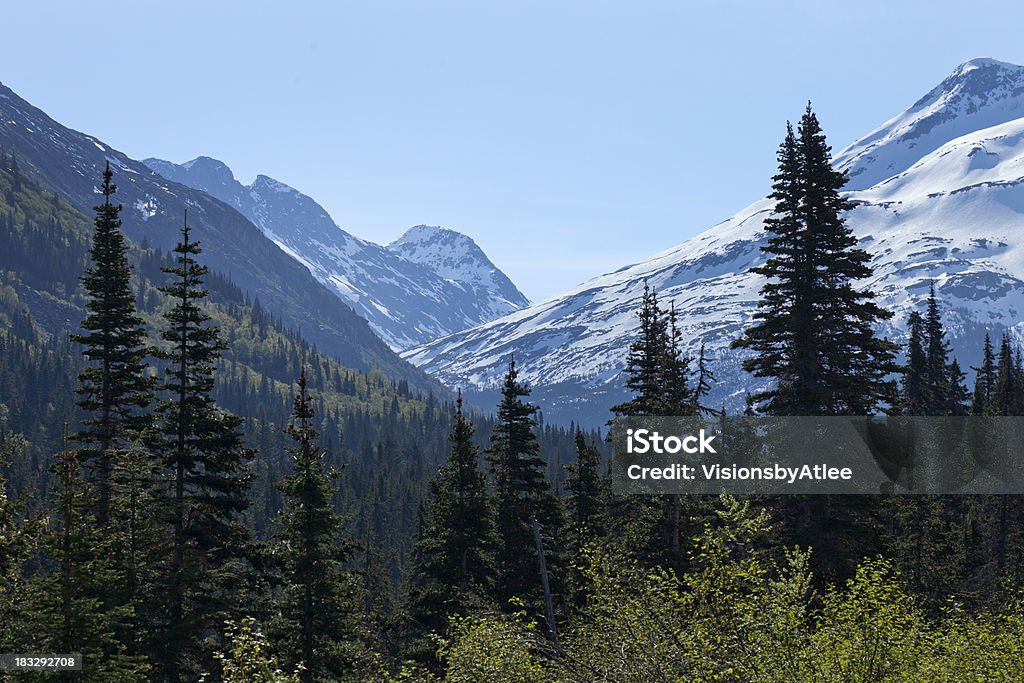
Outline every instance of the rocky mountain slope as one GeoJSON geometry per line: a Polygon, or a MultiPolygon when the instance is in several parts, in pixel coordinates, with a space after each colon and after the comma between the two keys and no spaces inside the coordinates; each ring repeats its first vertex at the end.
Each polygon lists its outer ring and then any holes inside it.
{"type": "Polygon", "coordinates": [[[20,171],[40,181],[80,211],[91,214],[98,197],[98,186],[105,163],[110,162],[118,189],[117,199],[123,204],[123,231],[133,240],[169,250],[176,244],[186,208],[195,236],[202,242],[204,263],[227,277],[291,328],[300,329],[305,338],[350,367],[361,370],[379,369],[393,379],[405,379],[411,386],[425,390],[440,389],[436,382],[400,359],[370,328],[368,324],[233,207],[207,194],[166,179],[98,139],[63,126],[0,83],[0,144],[8,154],[14,154],[20,171]]]}
{"type": "MultiPolygon", "coordinates": [[[[897,316],[882,333],[895,339],[904,335],[908,311],[921,305],[933,283],[940,298],[953,348],[963,367],[976,364],[982,335],[1024,328],[1024,117],[1024,67],[980,58],[964,64],[909,109],[835,155],[835,164],[850,173],[849,197],[858,204],[847,218],[864,248],[874,255],[874,277],[867,283],[897,316]]],[[[645,281],[656,288],[663,303],[673,302],[680,316],[687,349],[694,353],[705,342],[718,381],[712,400],[737,408],[752,379],[740,369],[741,356],[728,348],[754,313],[762,280],[747,270],[763,261],[764,223],[773,205],[766,199],[754,203],[717,226],[647,260],[585,282],[566,293],[466,331],[408,350],[404,356],[448,384],[487,394],[495,391],[509,356],[514,353],[522,376],[534,386],[534,396],[551,419],[598,425],[608,418],[607,407],[621,399],[625,356],[638,326],[635,314],[645,281]]]]}
{"type": "Polygon", "coordinates": [[[164,177],[205,192],[233,206],[260,228],[272,241],[310,270],[314,277],[354,309],[392,347],[398,349],[425,342],[485,322],[528,305],[528,301],[468,236],[441,228],[417,226],[387,247],[358,238],[339,228],[325,210],[312,198],[268,176],[260,175],[248,186],[239,182],[224,163],[206,156],[179,165],[159,159],[146,159],[144,163],[164,177]]]}

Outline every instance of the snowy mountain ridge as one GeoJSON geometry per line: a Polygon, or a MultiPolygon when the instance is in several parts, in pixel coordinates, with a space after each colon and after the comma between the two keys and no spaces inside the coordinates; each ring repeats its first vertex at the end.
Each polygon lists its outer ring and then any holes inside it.
{"type": "Polygon", "coordinates": [[[489,311],[489,320],[513,310],[520,309],[529,303],[505,274],[494,266],[476,243],[466,235],[450,229],[434,226],[419,225],[411,228],[400,237],[387,245],[388,249],[408,260],[427,267],[448,280],[475,288],[482,293],[491,295],[484,305],[489,311]]]}
{"type": "MultiPolygon", "coordinates": [[[[858,205],[847,217],[862,246],[873,255],[874,277],[866,284],[879,295],[879,302],[897,315],[881,333],[895,339],[904,335],[906,316],[921,305],[932,283],[938,292],[952,345],[963,367],[975,364],[984,332],[1024,331],[1024,120],[1024,68],[991,60],[968,61],[912,107],[836,155],[835,165],[851,172],[849,198],[858,205]]],[[[720,224],[645,261],[587,281],[564,294],[471,329],[407,351],[402,355],[448,384],[487,394],[495,389],[511,353],[549,419],[599,425],[608,417],[607,408],[623,397],[621,371],[637,326],[635,314],[645,281],[656,288],[662,302],[676,305],[688,351],[695,354],[703,341],[718,381],[711,402],[739,409],[743,393],[755,385],[739,365],[742,357],[728,347],[749,323],[763,280],[747,271],[763,261],[764,223],[774,204],[763,198],[720,224]]]]}
{"type": "Polygon", "coordinates": [[[248,187],[237,181],[227,164],[206,156],[179,165],[152,157],[143,162],[165,178],[204,191],[234,207],[264,232],[278,246],[309,269],[313,275],[369,322],[374,331],[394,349],[401,349],[476,325],[528,305],[528,300],[469,237],[448,229],[417,226],[386,247],[356,237],[338,227],[325,209],[305,194],[268,176],[259,174],[248,187]]]}
{"type": "Polygon", "coordinates": [[[852,191],[865,189],[909,168],[912,164],[951,140],[966,134],[1011,121],[1024,116],[1024,67],[980,57],[964,63],[938,85],[908,109],[836,154],[835,167],[847,170],[850,178],[846,189],[852,191]]]}
{"type": "MultiPolygon", "coordinates": [[[[109,163],[118,189],[115,200],[124,206],[122,228],[129,239],[169,252],[177,243],[185,209],[195,237],[203,244],[202,263],[230,279],[290,328],[302,330],[305,339],[348,366],[362,371],[379,370],[394,381],[405,380],[417,391],[441,390],[438,383],[399,359],[362,318],[263,233],[252,221],[227,202],[162,176],[98,138],[68,128],[0,82],[0,148],[17,157],[19,169],[88,216],[97,202],[103,169],[109,163]]],[[[224,186],[234,179],[213,164],[211,182],[224,186]]]]}

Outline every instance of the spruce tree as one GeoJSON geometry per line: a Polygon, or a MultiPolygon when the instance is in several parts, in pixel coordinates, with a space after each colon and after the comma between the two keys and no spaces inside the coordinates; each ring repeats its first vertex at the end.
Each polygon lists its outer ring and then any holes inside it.
{"type": "MultiPolygon", "coordinates": [[[[711,391],[712,384],[715,380],[715,376],[708,363],[705,352],[705,344],[702,342],[700,346],[697,361],[697,378],[696,383],[693,389],[693,399],[694,414],[701,414],[714,416],[716,411],[704,404],[704,400],[711,391]]],[[[721,415],[725,412],[720,410],[716,414],[721,415]]]]}
{"type": "Polygon", "coordinates": [[[972,394],[971,415],[991,415],[995,411],[993,400],[997,377],[996,361],[990,335],[986,333],[983,345],[982,362],[980,367],[972,368],[976,373],[975,387],[972,394]]]}
{"type": "Polygon", "coordinates": [[[699,402],[706,388],[707,372],[701,356],[702,372],[696,388],[690,384],[690,358],[683,353],[680,343],[682,334],[678,327],[678,318],[673,303],[667,315],[667,325],[664,332],[665,336],[660,351],[662,356],[660,364],[656,364],[656,371],[660,392],[659,398],[654,402],[658,404],[658,414],[668,416],[687,416],[699,414],[699,402]]]}
{"type": "Polygon", "coordinates": [[[1022,381],[1022,371],[1008,336],[1004,334],[1001,340],[999,353],[997,359],[994,384],[992,388],[992,414],[1006,416],[1020,415],[1024,406],[1024,381],[1022,381]]]}
{"type": "MultiPolygon", "coordinates": [[[[895,345],[875,336],[875,327],[892,316],[874,302],[874,293],[856,284],[872,275],[869,253],[860,248],[843,215],[853,206],[840,192],[847,179],[845,173],[832,169],[830,148],[816,116],[808,105],[795,132],[789,123],[777,155],[778,172],[773,178],[774,213],[766,222],[769,237],[765,246],[766,262],[751,271],[766,278],[752,326],[732,346],[753,352],[742,364],[753,376],[774,381],[768,388],[753,395],[759,412],[770,415],[867,415],[892,404],[897,399],[895,382],[889,377],[896,372],[895,345]]],[[[775,506],[785,544],[813,545],[816,574],[826,582],[851,577],[857,561],[870,550],[875,540],[873,500],[828,496],[782,498],[775,506]]]]}
{"type": "Polygon", "coordinates": [[[27,450],[28,444],[21,435],[4,434],[0,431],[0,652],[25,652],[27,625],[23,617],[32,603],[27,582],[29,560],[36,555],[40,539],[45,528],[45,518],[41,513],[29,513],[30,498],[26,494],[11,498],[6,473],[15,452],[27,450]]]}
{"type": "MultiPolygon", "coordinates": [[[[690,359],[683,354],[680,344],[681,334],[674,305],[666,313],[658,302],[656,292],[645,283],[640,309],[637,314],[640,321],[639,335],[631,344],[626,367],[626,389],[632,393],[630,399],[613,407],[612,412],[619,417],[674,416],[679,417],[696,416],[704,412],[701,402],[710,387],[711,375],[701,354],[696,387],[690,384],[690,359]]],[[[681,544],[684,518],[696,516],[693,509],[684,510],[683,502],[678,494],[655,496],[634,496],[616,497],[612,503],[611,522],[617,529],[617,535],[645,561],[681,569],[685,560],[681,544]]]]}
{"type": "Polygon", "coordinates": [[[110,495],[109,480],[117,450],[125,448],[131,439],[137,436],[146,418],[142,414],[152,399],[155,380],[147,374],[145,359],[148,354],[145,327],[136,310],[127,255],[127,242],[120,229],[120,204],[111,204],[111,198],[116,191],[108,161],[104,172],[101,190],[104,202],[96,207],[95,229],[90,250],[91,264],[81,279],[87,294],[87,315],[82,324],[82,333],[71,338],[84,346],[83,354],[91,364],[79,374],[78,404],[87,415],[76,438],[85,446],[80,450],[80,459],[90,467],[98,490],[97,518],[100,524],[106,524],[109,513],[110,495]]]}
{"type": "Polygon", "coordinates": [[[582,571],[586,561],[585,554],[590,544],[608,534],[608,510],[610,489],[608,480],[601,472],[601,455],[596,446],[588,442],[582,431],[577,429],[575,437],[577,460],[567,466],[565,508],[562,537],[570,569],[568,576],[568,590],[572,602],[578,609],[584,606],[589,585],[582,571]]]}
{"type": "Polygon", "coordinates": [[[946,367],[946,378],[947,391],[945,398],[945,415],[964,416],[969,414],[969,406],[971,395],[967,388],[966,375],[961,368],[959,362],[956,358],[952,358],[946,367]]]}
{"type": "Polygon", "coordinates": [[[352,544],[345,536],[345,518],[334,510],[333,499],[336,489],[334,481],[340,473],[325,468],[326,450],[318,446],[319,434],[313,425],[315,414],[303,366],[298,381],[298,391],[294,397],[292,419],[285,431],[295,444],[291,452],[292,473],[281,481],[279,486],[285,497],[285,507],[280,516],[275,539],[282,567],[283,586],[280,604],[281,623],[275,626],[281,651],[291,653],[287,660],[294,664],[302,663],[301,680],[307,682],[338,679],[352,668],[354,633],[351,575],[344,569],[352,554],[352,544]]]}
{"type": "Polygon", "coordinates": [[[790,125],[778,153],[779,171],[773,179],[774,215],[765,223],[771,235],[763,250],[770,256],[763,265],[751,270],[766,277],[754,323],[733,346],[755,352],[744,361],[744,368],[755,376],[775,379],[775,385],[754,396],[762,412],[774,415],[866,415],[895,399],[895,387],[889,376],[898,369],[894,362],[895,345],[875,336],[874,327],[892,315],[876,305],[872,291],[855,288],[857,282],[871,276],[870,257],[857,243],[843,216],[853,205],[839,193],[847,179],[844,173],[832,169],[830,150],[817,118],[808,105],[795,134],[790,125]]]}
{"type": "Polygon", "coordinates": [[[244,447],[240,430],[242,419],[218,408],[213,399],[215,364],[225,346],[202,305],[207,295],[201,283],[208,270],[195,260],[201,251],[186,222],[175,250],[176,266],[161,269],[172,278],[161,290],[170,298],[171,308],[164,314],[165,328],[161,336],[167,347],[161,354],[167,365],[162,390],[168,397],[158,405],[160,437],[155,446],[170,480],[160,502],[171,530],[166,569],[164,622],[157,653],[168,681],[192,678],[203,664],[204,648],[200,643],[206,629],[219,629],[237,601],[240,578],[248,574],[246,563],[249,535],[239,517],[248,505],[250,451],[244,447]]]}
{"type": "Polygon", "coordinates": [[[640,310],[636,313],[640,323],[639,333],[636,339],[631,343],[624,371],[626,375],[626,389],[633,395],[629,400],[613,407],[612,412],[618,415],[643,416],[663,415],[664,395],[664,370],[665,360],[669,355],[668,342],[668,323],[658,303],[656,293],[645,281],[640,310]]]}
{"type": "Polygon", "coordinates": [[[927,384],[927,358],[925,349],[923,323],[921,316],[917,311],[912,311],[908,318],[907,324],[909,332],[907,348],[907,363],[903,373],[901,399],[901,412],[908,415],[921,415],[926,414],[928,399],[926,388],[927,384]]]}
{"type": "MultiPolygon", "coordinates": [[[[412,565],[407,591],[409,615],[420,634],[445,633],[450,616],[466,614],[487,605],[486,597],[493,590],[495,577],[494,554],[497,542],[492,511],[484,473],[480,470],[478,449],[473,442],[474,427],[463,411],[462,397],[459,391],[452,429],[448,437],[450,448],[448,459],[430,482],[430,496],[422,527],[412,553],[412,565]]],[[[412,655],[426,661],[425,653],[434,651],[418,638],[412,655]]]]}
{"type": "Polygon", "coordinates": [[[944,416],[965,415],[967,411],[967,390],[964,384],[964,376],[956,359],[950,359],[950,352],[935,293],[932,287],[926,306],[926,312],[924,318],[915,310],[908,318],[909,337],[907,348],[907,363],[903,371],[902,388],[898,408],[902,414],[914,416],[944,416]]]}
{"type": "Polygon", "coordinates": [[[966,415],[966,390],[963,385],[963,375],[957,362],[949,358],[949,346],[946,340],[934,286],[932,286],[929,294],[924,325],[925,336],[927,344],[925,374],[928,398],[925,411],[921,415],[966,415]]]}
{"type": "Polygon", "coordinates": [[[30,615],[35,621],[32,629],[39,639],[31,645],[34,651],[60,653],[80,652],[83,656],[82,681],[144,681],[149,666],[142,657],[129,654],[119,635],[125,631],[125,621],[132,616],[129,606],[107,606],[103,598],[109,584],[119,579],[109,555],[113,552],[111,536],[98,527],[93,512],[96,503],[91,486],[83,480],[77,453],[66,449],[57,454],[52,470],[56,477],[53,505],[53,519],[44,543],[47,555],[55,564],[52,572],[40,576],[36,586],[38,597],[30,615]]]}
{"type": "Polygon", "coordinates": [[[502,398],[487,453],[495,484],[496,528],[499,540],[495,563],[498,570],[496,594],[503,606],[510,598],[521,598],[538,617],[544,613],[540,597],[540,581],[532,522],[535,516],[544,531],[551,535],[558,530],[559,510],[546,477],[546,463],[540,455],[537,437],[536,407],[522,399],[530,394],[527,386],[519,381],[514,359],[510,359],[502,390],[502,398]]]}

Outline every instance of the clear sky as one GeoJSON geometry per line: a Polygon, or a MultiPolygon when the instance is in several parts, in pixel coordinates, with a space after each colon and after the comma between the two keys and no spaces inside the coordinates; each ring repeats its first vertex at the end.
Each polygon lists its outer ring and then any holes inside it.
{"type": "Polygon", "coordinates": [[[263,172],[316,198],[343,228],[361,237],[386,243],[416,223],[443,225],[470,234],[529,297],[539,299],[668,248],[722,220],[767,192],[786,119],[798,117],[810,98],[836,151],[910,105],[962,62],[981,55],[1024,64],[1024,5],[1018,2],[865,1],[847,2],[646,2],[556,1],[274,2],[221,0],[156,2],[7,2],[0,12],[0,80],[66,125],[92,134],[137,159],[153,155],[181,163],[201,154],[220,158],[246,183],[263,172]]]}

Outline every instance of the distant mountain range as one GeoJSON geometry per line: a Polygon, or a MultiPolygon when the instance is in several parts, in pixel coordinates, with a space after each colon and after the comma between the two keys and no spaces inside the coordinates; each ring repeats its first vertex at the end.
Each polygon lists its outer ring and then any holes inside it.
{"type": "MultiPolygon", "coordinates": [[[[763,281],[748,270],[763,261],[764,221],[772,212],[772,201],[761,199],[719,225],[649,259],[588,281],[560,296],[532,305],[468,237],[444,228],[417,226],[386,247],[343,232],[313,199],[265,175],[243,186],[223,163],[204,157],[179,165],[155,159],[137,163],[100,140],[64,127],[0,84],[0,146],[16,155],[19,166],[82,211],[91,212],[103,164],[112,163],[127,236],[169,250],[177,239],[185,208],[205,250],[203,260],[320,348],[355,369],[380,371],[421,390],[443,391],[442,385],[464,388],[480,406],[491,405],[511,354],[549,421],[603,425],[609,406],[623,399],[624,359],[637,328],[635,313],[645,281],[657,289],[662,302],[675,304],[690,353],[704,343],[717,380],[712,400],[738,410],[744,393],[755,386],[740,367],[742,356],[728,347],[749,322],[763,281]]],[[[874,255],[875,276],[867,284],[897,316],[881,333],[902,339],[908,312],[919,307],[932,284],[938,293],[954,352],[964,367],[975,364],[984,332],[1024,334],[1024,68],[988,59],[967,61],[911,107],[835,155],[835,164],[849,173],[848,197],[857,205],[848,218],[862,246],[874,255]]],[[[60,321],[63,313],[55,310],[41,320],[60,321]]]]}
{"type": "MultiPolygon", "coordinates": [[[[276,244],[236,208],[204,192],[163,177],[100,140],[62,125],[0,84],[0,147],[14,156],[20,169],[90,216],[99,196],[98,186],[105,163],[110,162],[118,189],[116,199],[123,204],[123,229],[131,240],[170,250],[178,240],[186,208],[193,233],[203,244],[202,262],[226,276],[290,328],[299,329],[304,337],[323,351],[352,368],[365,371],[379,370],[394,381],[405,380],[414,390],[444,392],[443,386],[400,358],[374,333],[369,324],[310,274],[308,268],[276,244]]],[[[60,312],[42,313],[39,320],[64,320],[60,312]]],[[[0,272],[4,259],[0,252],[0,272]]]]}
{"type": "Polygon", "coordinates": [[[415,226],[390,245],[382,246],[356,237],[338,227],[325,210],[312,198],[268,176],[260,175],[249,185],[242,185],[224,163],[206,156],[179,165],[155,158],[143,160],[147,166],[167,179],[202,191],[236,208],[277,245],[309,269],[313,276],[354,309],[392,348],[399,349],[426,342],[479,324],[529,305],[527,299],[468,236],[439,227],[415,226]]]}
{"type": "MultiPolygon", "coordinates": [[[[911,107],[835,155],[835,165],[849,173],[848,197],[858,205],[847,217],[863,248],[873,255],[874,277],[866,283],[897,316],[881,333],[892,338],[903,338],[908,312],[921,306],[931,284],[936,287],[954,352],[963,367],[976,364],[984,332],[1021,334],[1024,323],[1024,67],[984,58],[966,62],[911,107]]],[[[450,385],[487,396],[495,393],[511,354],[549,420],[599,425],[608,418],[608,407],[622,399],[624,358],[639,326],[635,314],[645,282],[656,288],[662,302],[676,305],[688,350],[694,354],[704,342],[718,381],[711,400],[740,410],[743,393],[754,385],[741,368],[741,355],[729,349],[754,313],[763,279],[748,270],[763,261],[764,221],[772,212],[773,202],[763,198],[708,231],[649,259],[583,283],[564,294],[462,332],[408,350],[402,355],[450,385]]]]}

